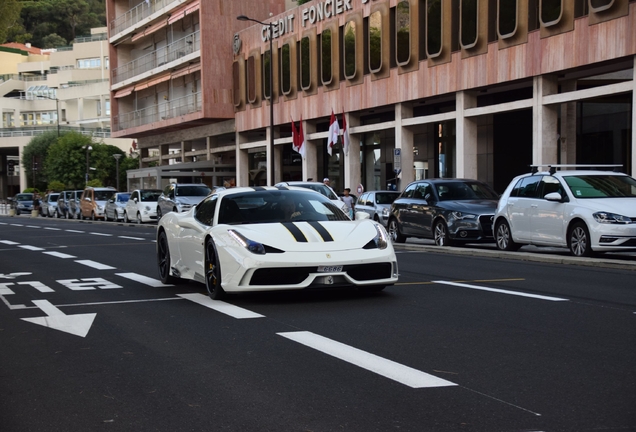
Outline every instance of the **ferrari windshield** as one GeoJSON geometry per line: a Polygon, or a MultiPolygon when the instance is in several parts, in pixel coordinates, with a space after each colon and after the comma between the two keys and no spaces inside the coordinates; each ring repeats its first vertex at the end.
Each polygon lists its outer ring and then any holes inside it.
{"type": "Polygon", "coordinates": [[[219,205],[219,211],[218,224],[240,224],[315,221],[348,221],[348,217],[326,197],[311,191],[285,190],[264,190],[262,191],[252,191],[227,195],[221,198],[219,205]]]}
{"type": "Polygon", "coordinates": [[[576,198],[603,198],[636,197],[636,180],[630,176],[606,174],[608,175],[574,175],[562,176],[576,198]]]}

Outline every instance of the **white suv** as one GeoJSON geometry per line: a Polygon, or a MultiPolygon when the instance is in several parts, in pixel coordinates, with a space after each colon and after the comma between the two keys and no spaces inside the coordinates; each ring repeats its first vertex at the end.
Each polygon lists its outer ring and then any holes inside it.
{"type": "Polygon", "coordinates": [[[500,198],[494,221],[496,245],[501,250],[516,250],[524,244],[567,247],[573,256],[591,256],[593,252],[624,251],[636,250],[636,179],[618,172],[587,170],[556,171],[556,168],[581,168],[581,165],[553,165],[548,172],[535,172],[515,177],[500,198]]]}

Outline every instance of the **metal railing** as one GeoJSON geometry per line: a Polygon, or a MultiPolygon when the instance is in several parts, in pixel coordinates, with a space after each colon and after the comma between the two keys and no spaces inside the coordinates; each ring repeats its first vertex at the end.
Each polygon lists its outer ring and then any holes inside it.
{"type": "Polygon", "coordinates": [[[99,41],[107,40],[107,33],[98,33],[100,34],[96,34],[85,36],[76,37],[73,42],[74,43],[83,43],[99,41]]]}
{"type": "Polygon", "coordinates": [[[165,47],[152,52],[114,69],[111,71],[112,83],[116,84],[168,63],[195,52],[200,51],[200,31],[196,31],[170,44],[165,47]]]}
{"type": "Polygon", "coordinates": [[[143,2],[119,16],[110,22],[111,35],[115,35],[141,21],[164,7],[175,0],[148,0],[143,2]]]}
{"type": "Polygon", "coordinates": [[[6,74],[4,75],[0,75],[0,82],[3,82],[8,80],[31,81],[43,81],[47,80],[47,76],[45,75],[39,75],[35,76],[25,75],[10,74],[6,74]]]}
{"type": "MultiPolygon", "coordinates": [[[[57,126],[55,125],[48,127],[42,127],[35,129],[22,129],[18,128],[13,130],[0,129],[0,138],[15,137],[29,137],[38,136],[48,132],[57,130],[57,126]]],[[[62,132],[67,131],[71,131],[79,133],[83,135],[91,136],[99,138],[110,138],[111,134],[110,130],[101,129],[77,128],[63,126],[59,128],[62,132]]]]}
{"type": "Polygon", "coordinates": [[[159,121],[173,118],[191,113],[200,111],[202,108],[202,93],[198,92],[183,97],[168,101],[139,110],[121,114],[117,116],[112,116],[112,130],[118,131],[153,123],[159,121]]]}

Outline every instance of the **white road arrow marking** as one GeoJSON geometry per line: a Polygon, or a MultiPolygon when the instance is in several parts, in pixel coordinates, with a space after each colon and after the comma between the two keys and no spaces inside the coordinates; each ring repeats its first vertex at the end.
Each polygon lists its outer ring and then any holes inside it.
{"type": "Polygon", "coordinates": [[[34,300],[33,303],[47,315],[46,317],[22,318],[22,320],[72,334],[77,336],[84,337],[88,334],[97,313],[72,315],[66,315],[47,300],[34,300]]]}
{"type": "Polygon", "coordinates": [[[39,291],[43,293],[48,292],[54,292],[54,290],[42,283],[38,281],[30,281],[26,282],[18,282],[18,285],[27,285],[31,286],[39,291]]]}
{"type": "Polygon", "coordinates": [[[16,277],[30,275],[33,273],[29,272],[15,272],[17,273],[4,274],[0,274],[0,279],[15,279],[16,277]]]}

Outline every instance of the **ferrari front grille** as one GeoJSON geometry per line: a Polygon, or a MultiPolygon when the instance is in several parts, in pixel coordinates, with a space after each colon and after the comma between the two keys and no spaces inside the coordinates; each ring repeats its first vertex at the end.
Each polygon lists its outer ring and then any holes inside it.
{"type": "MultiPolygon", "coordinates": [[[[318,273],[318,269],[315,267],[296,267],[274,268],[265,268],[257,269],[253,274],[250,281],[250,285],[262,286],[265,285],[274,285],[278,286],[285,285],[296,285],[301,283],[312,273],[318,273]]],[[[392,275],[392,267],[391,263],[376,263],[372,264],[366,264],[348,265],[343,267],[343,272],[345,272],[352,278],[359,281],[365,281],[379,279],[389,279],[392,275]]]]}

